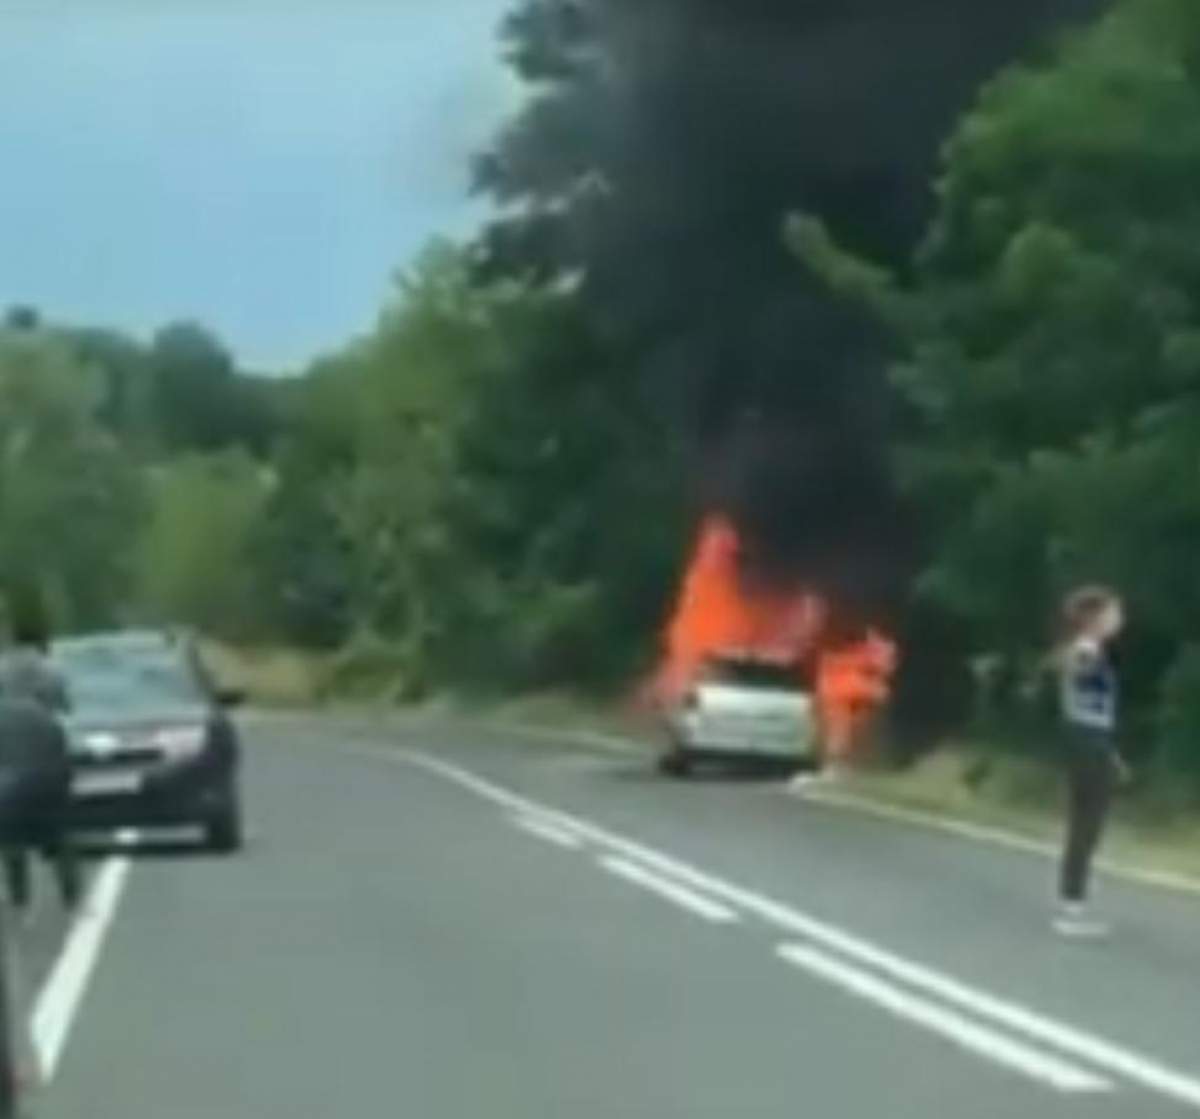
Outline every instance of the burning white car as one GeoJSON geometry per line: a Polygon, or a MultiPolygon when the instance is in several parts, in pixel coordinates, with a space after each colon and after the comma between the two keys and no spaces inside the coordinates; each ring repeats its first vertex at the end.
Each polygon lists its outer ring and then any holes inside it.
{"type": "Polygon", "coordinates": [[[710,659],[680,701],[667,712],[670,747],[659,764],[663,772],[673,776],[688,776],[698,764],[713,762],[775,770],[790,774],[817,766],[817,739],[813,699],[794,664],[739,654],[726,654],[710,659]]]}

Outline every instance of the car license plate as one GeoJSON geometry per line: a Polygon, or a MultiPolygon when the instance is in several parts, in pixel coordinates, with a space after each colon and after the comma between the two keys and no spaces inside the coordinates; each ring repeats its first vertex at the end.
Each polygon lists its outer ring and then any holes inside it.
{"type": "Polygon", "coordinates": [[[96,796],[131,794],[139,792],[142,786],[142,775],[139,771],[120,770],[109,772],[81,773],[74,776],[71,789],[76,796],[96,796]]]}

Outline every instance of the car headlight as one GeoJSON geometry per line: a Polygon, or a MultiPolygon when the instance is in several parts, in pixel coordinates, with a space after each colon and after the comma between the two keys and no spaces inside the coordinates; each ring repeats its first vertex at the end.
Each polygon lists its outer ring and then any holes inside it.
{"type": "Polygon", "coordinates": [[[87,753],[103,757],[116,753],[121,748],[121,740],[115,733],[98,731],[84,734],[81,740],[82,747],[87,753]]]}
{"type": "Polygon", "coordinates": [[[153,745],[163,753],[175,757],[187,757],[200,753],[204,748],[207,736],[206,728],[202,726],[191,726],[187,727],[164,728],[154,734],[153,745]]]}

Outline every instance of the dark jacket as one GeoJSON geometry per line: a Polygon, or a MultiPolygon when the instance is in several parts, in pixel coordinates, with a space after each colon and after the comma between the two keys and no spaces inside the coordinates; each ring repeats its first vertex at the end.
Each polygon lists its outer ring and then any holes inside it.
{"type": "Polygon", "coordinates": [[[70,766],[67,735],[57,718],[38,703],[25,699],[0,699],[0,846],[50,846],[63,827],[70,785],[70,766]]]}
{"type": "Polygon", "coordinates": [[[0,654],[0,699],[19,700],[30,700],[38,703],[53,712],[66,712],[69,708],[67,689],[63,677],[40,650],[26,646],[16,646],[0,654]]]}
{"type": "Polygon", "coordinates": [[[66,734],[58,719],[39,704],[29,700],[0,698],[0,768],[7,769],[65,772],[69,769],[69,754],[66,734]]]}

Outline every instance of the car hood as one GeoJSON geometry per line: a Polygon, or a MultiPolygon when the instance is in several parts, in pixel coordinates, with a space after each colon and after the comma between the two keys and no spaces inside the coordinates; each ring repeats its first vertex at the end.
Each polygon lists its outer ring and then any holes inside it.
{"type": "Polygon", "coordinates": [[[68,731],[77,734],[99,731],[106,731],[118,734],[148,732],[164,727],[202,725],[210,722],[211,712],[203,705],[173,705],[133,712],[99,711],[81,711],[70,714],[65,720],[68,731]]]}

